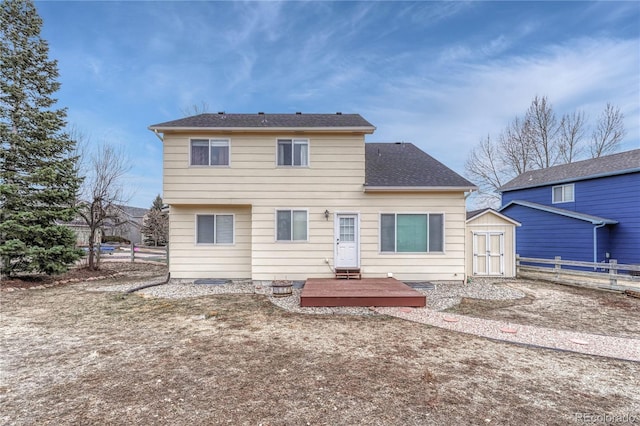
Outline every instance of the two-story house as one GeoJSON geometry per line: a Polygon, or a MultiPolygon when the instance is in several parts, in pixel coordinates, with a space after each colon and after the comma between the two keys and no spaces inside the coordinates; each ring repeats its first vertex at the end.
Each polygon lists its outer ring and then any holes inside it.
{"type": "Polygon", "coordinates": [[[170,208],[170,270],[172,278],[249,278],[255,280],[302,280],[310,277],[333,278],[335,268],[359,269],[364,277],[385,277],[389,274],[404,280],[463,280],[465,275],[465,196],[477,187],[410,143],[365,143],[365,136],[373,133],[376,128],[358,114],[233,114],[219,113],[194,116],[149,126],[163,141],[163,198],[170,208]]]}
{"type": "Polygon", "coordinates": [[[592,262],[601,262],[613,259],[626,264],[640,264],[640,162],[640,149],[523,173],[502,187],[502,207],[499,211],[522,224],[517,229],[517,253],[524,257],[552,259],[560,255],[563,259],[592,262]]]}

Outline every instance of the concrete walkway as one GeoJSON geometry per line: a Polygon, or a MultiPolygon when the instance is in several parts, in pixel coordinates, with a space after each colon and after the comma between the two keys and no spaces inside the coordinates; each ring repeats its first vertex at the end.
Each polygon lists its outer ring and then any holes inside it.
{"type": "Polygon", "coordinates": [[[632,361],[640,362],[640,339],[626,338],[561,330],[503,322],[435,311],[427,308],[413,308],[379,307],[373,309],[378,313],[429,325],[497,340],[533,346],[632,361]]]}

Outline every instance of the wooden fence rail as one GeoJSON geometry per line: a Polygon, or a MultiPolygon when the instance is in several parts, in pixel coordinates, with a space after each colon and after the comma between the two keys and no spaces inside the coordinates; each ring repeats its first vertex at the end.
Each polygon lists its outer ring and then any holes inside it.
{"type": "Polygon", "coordinates": [[[612,258],[607,262],[590,262],[563,260],[558,256],[553,259],[529,258],[516,255],[516,275],[525,278],[538,278],[566,284],[620,291],[629,290],[640,291],[640,265],[620,264],[612,258]]]}
{"type": "Polygon", "coordinates": [[[96,254],[99,260],[106,261],[155,262],[169,264],[169,250],[168,246],[147,246],[133,243],[128,246],[97,244],[95,248],[96,254]]]}

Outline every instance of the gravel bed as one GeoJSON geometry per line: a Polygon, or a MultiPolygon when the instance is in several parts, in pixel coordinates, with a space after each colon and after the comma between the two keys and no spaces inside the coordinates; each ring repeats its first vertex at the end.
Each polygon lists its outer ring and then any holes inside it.
{"type": "MultiPolygon", "coordinates": [[[[137,292],[146,296],[165,298],[187,298],[218,294],[259,294],[266,295],[272,303],[288,311],[299,313],[325,315],[330,314],[370,315],[374,313],[367,307],[300,307],[300,295],[303,290],[294,288],[290,297],[277,297],[271,296],[271,286],[263,283],[254,283],[250,280],[237,280],[230,284],[194,284],[192,280],[172,280],[168,283],[144,289],[137,292]]],[[[445,310],[460,303],[461,299],[465,297],[489,300],[505,300],[522,298],[526,295],[521,291],[508,286],[509,280],[499,281],[495,279],[477,279],[470,283],[436,283],[433,289],[415,289],[426,296],[428,308],[437,311],[445,310]]],[[[123,292],[144,285],[162,281],[156,278],[131,282],[121,285],[109,285],[93,288],[94,291],[112,291],[123,292]]]]}
{"type": "Polygon", "coordinates": [[[415,289],[427,296],[427,308],[437,311],[445,310],[454,306],[460,303],[463,297],[487,300],[511,300],[525,297],[525,293],[519,290],[509,287],[509,280],[501,279],[480,279],[476,278],[470,283],[436,283],[434,289],[415,289]]]}

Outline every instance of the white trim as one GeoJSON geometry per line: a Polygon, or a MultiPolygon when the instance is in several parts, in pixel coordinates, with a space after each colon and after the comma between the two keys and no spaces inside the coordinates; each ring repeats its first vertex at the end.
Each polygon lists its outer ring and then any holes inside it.
{"type": "Polygon", "coordinates": [[[277,137],[275,141],[275,168],[305,169],[311,167],[311,144],[309,138],[304,138],[289,136],[282,137],[277,137]],[[280,140],[284,141],[287,140],[291,140],[292,144],[292,165],[278,165],[278,155],[279,153],[278,144],[280,140]],[[294,146],[296,141],[306,141],[307,147],[307,164],[303,166],[304,165],[293,165],[294,161],[294,153],[295,151],[294,146]]]}
{"type": "Polygon", "coordinates": [[[355,227],[356,227],[355,232],[356,232],[355,236],[357,244],[356,250],[357,261],[357,265],[355,268],[361,268],[361,219],[360,212],[346,211],[335,211],[333,217],[334,227],[333,240],[332,242],[334,247],[333,254],[333,260],[334,268],[336,267],[337,249],[336,239],[339,234],[339,223],[338,216],[343,215],[347,216],[348,215],[356,216],[355,227]]]}
{"type": "Polygon", "coordinates": [[[274,209],[274,242],[287,244],[294,243],[306,243],[310,242],[310,231],[309,208],[283,207],[278,207],[274,209]],[[291,240],[278,240],[278,223],[277,212],[279,211],[288,211],[292,212],[291,217],[291,240]],[[306,240],[293,240],[293,211],[302,211],[306,212],[306,240]]]}
{"type": "MultiPolygon", "coordinates": [[[[383,212],[378,212],[378,254],[383,255],[442,255],[446,254],[446,216],[445,212],[434,212],[436,211],[428,212],[423,211],[415,212],[411,211],[407,212],[403,211],[383,212]],[[411,252],[397,252],[397,214],[404,215],[442,215],[442,251],[411,252]],[[387,251],[382,251],[382,241],[381,216],[384,214],[391,214],[395,215],[394,226],[395,224],[395,235],[394,250],[393,252],[387,251]]],[[[428,239],[429,234],[427,236],[427,250],[429,245],[428,239]]],[[[427,227],[428,225],[428,217],[427,219],[427,227]]]]}
{"type": "Polygon", "coordinates": [[[227,137],[212,136],[208,137],[190,137],[188,145],[188,168],[230,168],[232,163],[231,152],[231,138],[227,137]],[[209,142],[208,155],[209,165],[193,165],[191,159],[192,161],[192,144],[191,146],[193,140],[206,140],[209,142]],[[226,141],[228,148],[228,165],[211,165],[211,141],[226,141]]]}
{"type": "Polygon", "coordinates": [[[220,246],[225,247],[234,246],[236,243],[236,236],[235,232],[236,228],[236,222],[235,213],[219,212],[210,212],[206,213],[194,213],[194,246],[220,246]],[[232,243],[219,243],[215,242],[216,238],[215,227],[216,216],[232,216],[233,223],[232,224],[232,243]],[[214,243],[198,243],[198,216],[214,216],[214,243]]]}
{"type": "Polygon", "coordinates": [[[344,133],[371,134],[377,129],[373,126],[335,127],[173,127],[151,126],[147,128],[152,131],[156,131],[162,133],[166,133],[190,131],[205,132],[248,132],[263,133],[302,132],[325,133],[344,133]]]}
{"type": "Polygon", "coordinates": [[[479,187],[471,186],[370,186],[364,185],[364,192],[464,192],[475,191],[479,187]]]}
{"type": "Polygon", "coordinates": [[[509,222],[514,225],[520,227],[521,223],[514,220],[492,209],[488,209],[476,215],[469,219],[467,219],[465,223],[469,223],[489,213],[493,214],[498,217],[504,220],[509,222]]]}

